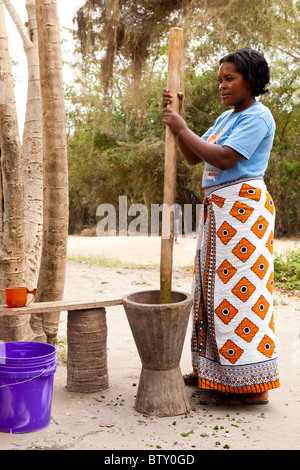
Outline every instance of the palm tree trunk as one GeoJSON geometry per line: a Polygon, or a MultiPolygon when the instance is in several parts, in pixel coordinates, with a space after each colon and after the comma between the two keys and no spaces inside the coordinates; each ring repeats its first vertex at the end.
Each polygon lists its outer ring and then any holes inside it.
{"type": "MultiPolygon", "coordinates": [[[[68,177],[66,131],[66,123],[63,82],[60,31],[57,4],[57,0],[36,0],[36,12],[39,52],[41,89],[43,122],[43,144],[44,152],[43,175],[44,179],[43,212],[43,234],[42,255],[39,275],[37,296],[36,300],[40,302],[62,300],[64,291],[67,247],[68,225],[68,177]]],[[[48,342],[53,343],[58,331],[59,313],[44,314],[43,323],[48,342]]]]}

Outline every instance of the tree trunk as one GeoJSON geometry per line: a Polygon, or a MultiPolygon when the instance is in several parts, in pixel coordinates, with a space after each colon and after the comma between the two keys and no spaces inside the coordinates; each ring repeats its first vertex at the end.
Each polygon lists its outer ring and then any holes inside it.
{"type": "MultiPolygon", "coordinates": [[[[39,53],[43,124],[43,146],[44,150],[43,169],[44,186],[43,199],[43,234],[42,253],[36,301],[40,302],[62,300],[64,290],[67,247],[68,223],[68,183],[66,129],[66,123],[63,82],[60,31],[57,4],[56,0],[36,0],[36,12],[39,53]]],[[[43,321],[48,343],[53,343],[58,331],[59,313],[44,314],[43,321]]]]}
{"type": "Polygon", "coordinates": [[[40,81],[38,48],[36,22],[35,9],[35,0],[26,0],[26,6],[28,14],[28,26],[27,26],[29,41],[24,42],[24,50],[26,55],[28,66],[28,85],[26,111],[24,126],[22,145],[23,159],[22,158],[23,170],[24,198],[25,228],[26,252],[26,279],[28,288],[32,289],[37,286],[38,273],[41,254],[42,242],[43,206],[43,140],[40,81]]]}
{"type": "MultiPolygon", "coordinates": [[[[5,287],[25,285],[25,264],[23,192],[19,136],[18,131],[16,107],[13,89],[13,83],[8,42],[3,6],[3,0],[0,0],[0,154],[0,171],[1,175],[0,186],[0,289],[1,304],[5,303],[5,287]]],[[[29,322],[29,315],[0,319],[0,340],[5,341],[12,341],[29,340],[32,334],[29,322]]]]}
{"type": "Polygon", "coordinates": [[[83,310],[68,313],[68,332],[67,330],[68,346],[67,375],[67,387],[68,391],[89,393],[107,389],[109,385],[107,362],[107,334],[106,311],[104,307],[99,309],[83,310]]]}

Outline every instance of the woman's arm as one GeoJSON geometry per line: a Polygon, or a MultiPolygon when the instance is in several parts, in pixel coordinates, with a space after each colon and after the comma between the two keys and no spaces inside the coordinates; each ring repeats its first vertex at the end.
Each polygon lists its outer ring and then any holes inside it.
{"type": "Polygon", "coordinates": [[[201,162],[202,160],[189,146],[185,144],[184,140],[177,136],[177,140],[179,148],[181,152],[184,156],[187,161],[190,165],[195,165],[201,162]]]}
{"type": "Polygon", "coordinates": [[[192,165],[199,163],[202,160],[215,167],[221,170],[227,170],[234,166],[237,162],[243,158],[241,154],[237,152],[230,147],[226,146],[223,147],[217,144],[206,142],[189,129],[181,115],[182,95],[180,101],[180,114],[166,106],[172,101],[172,95],[166,90],[164,90],[163,97],[163,124],[168,125],[173,133],[177,136],[179,148],[188,162],[192,165]]]}
{"type": "MultiPolygon", "coordinates": [[[[178,145],[181,152],[184,156],[187,161],[190,165],[194,165],[199,163],[202,161],[197,154],[188,147],[183,140],[176,136],[178,145]]],[[[167,108],[168,105],[172,103],[173,99],[173,95],[171,94],[167,88],[166,87],[163,91],[163,109],[167,108]]],[[[181,93],[178,93],[179,103],[179,115],[182,116],[182,111],[183,93],[179,92],[181,93]]]]}
{"type": "Polygon", "coordinates": [[[229,169],[233,167],[237,162],[244,157],[239,153],[230,147],[226,146],[223,147],[217,144],[211,143],[206,141],[202,139],[193,132],[186,126],[179,131],[177,135],[178,137],[178,142],[181,142],[191,150],[199,159],[198,164],[200,159],[217,168],[224,171],[229,169]]]}

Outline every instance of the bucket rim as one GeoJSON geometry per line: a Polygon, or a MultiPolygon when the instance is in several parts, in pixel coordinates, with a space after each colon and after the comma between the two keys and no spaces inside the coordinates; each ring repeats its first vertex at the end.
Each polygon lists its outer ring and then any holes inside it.
{"type": "Polygon", "coordinates": [[[27,362],[34,361],[45,360],[45,358],[51,358],[55,356],[57,351],[55,346],[46,343],[27,341],[12,341],[10,342],[0,342],[0,364],[2,360],[3,361],[27,362]],[[12,357],[6,354],[6,346],[10,345],[18,345],[22,348],[27,347],[27,349],[33,346],[38,346],[39,350],[44,349],[45,353],[44,355],[41,350],[39,355],[23,357],[12,357]]]}

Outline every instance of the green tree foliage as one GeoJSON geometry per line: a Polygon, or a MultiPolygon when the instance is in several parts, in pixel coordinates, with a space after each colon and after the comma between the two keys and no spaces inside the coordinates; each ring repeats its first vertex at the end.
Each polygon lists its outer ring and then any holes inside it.
{"type": "MultiPolygon", "coordinates": [[[[96,225],[96,207],[103,203],[113,203],[117,209],[119,196],[127,195],[129,203],[139,202],[148,206],[161,202],[163,197],[164,140],[165,130],[162,124],[161,96],[166,80],[169,29],[173,26],[183,27],[185,35],[185,64],[183,72],[184,116],[189,125],[198,135],[202,135],[224,109],[220,101],[217,82],[218,60],[223,54],[241,47],[250,46],[262,51],[271,65],[272,75],[270,94],[262,99],[274,115],[277,127],[274,145],[265,179],[277,207],[276,235],[299,235],[299,124],[300,92],[299,71],[300,55],[298,2],[291,0],[210,0],[137,0],[87,0],[77,13],[74,34],[77,46],[76,62],[74,66],[75,81],[67,90],[69,137],[68,141],[70,188],[70,230],[75,233],[87,225],[96,225]]],[[[178,158],[178,196],[182,204],[202,203],[203,193],[201,188],[202,164],[190,168],[179,153],[178,158]]]]}
{"type": "Polygon", "coordinates": [[[274,275],[277,287],[281,288],[285,290],[290,290],[299,293],[300,291],[300,250],[296,245],[294,249],[284,250],[280,255],[275,253],[274,262],[274,275]]]}

